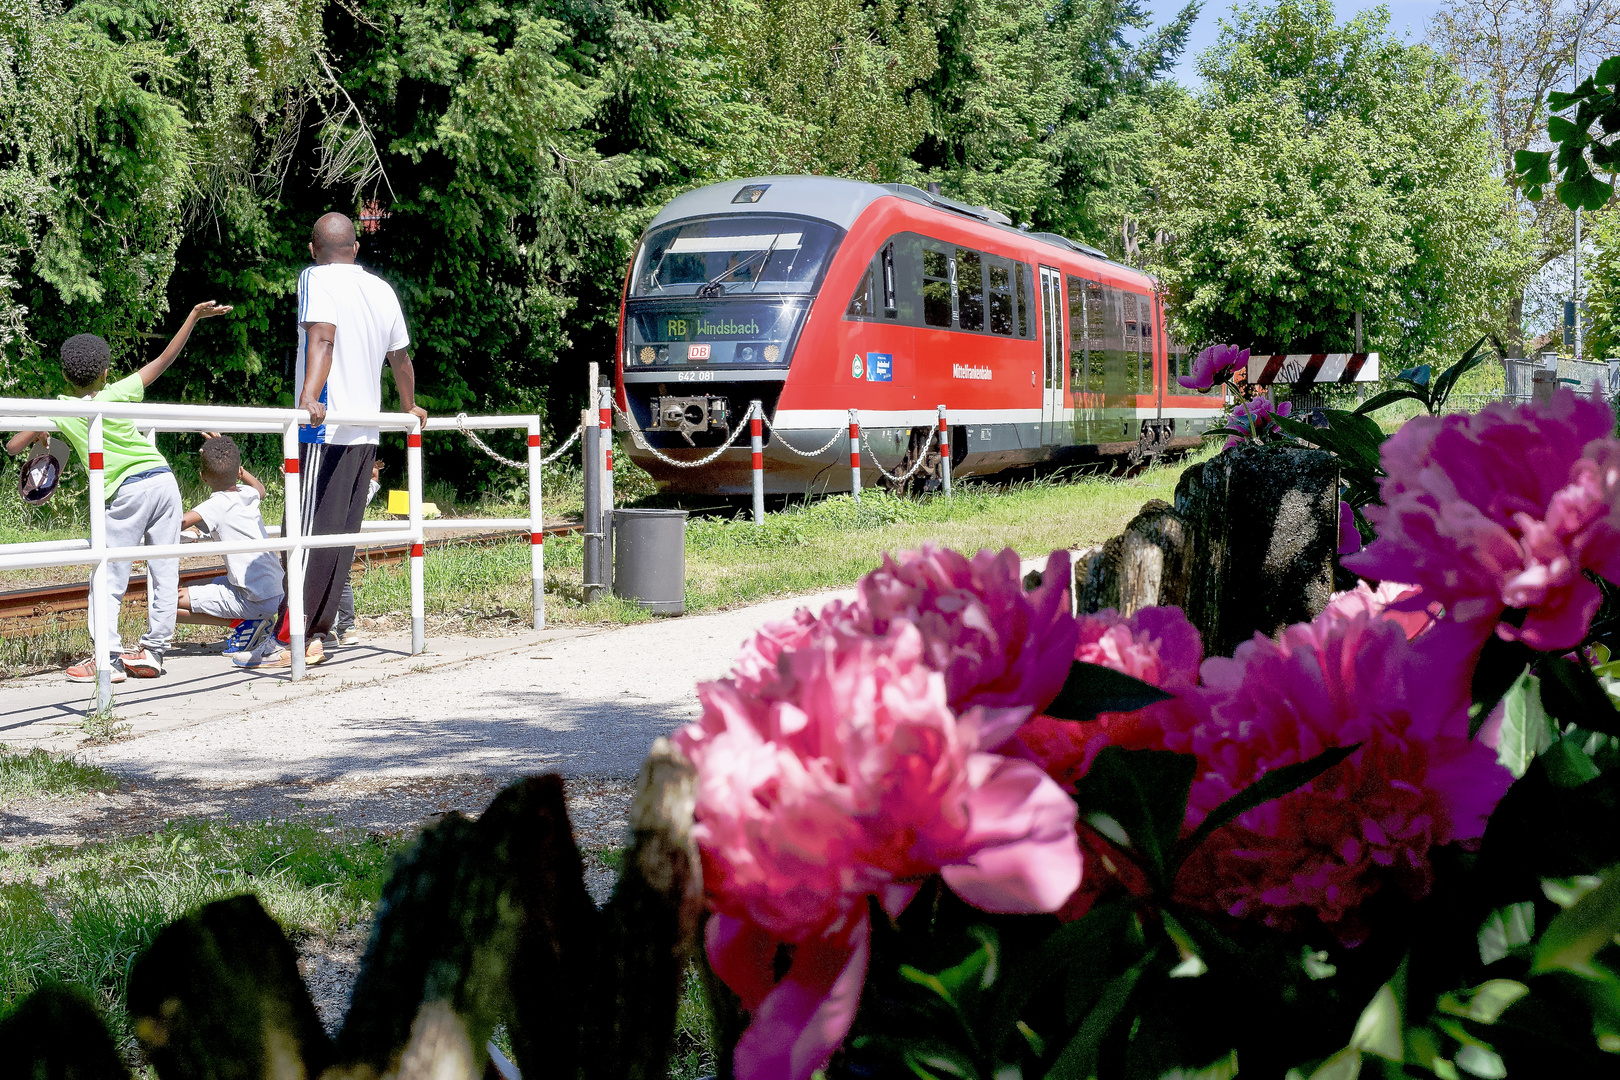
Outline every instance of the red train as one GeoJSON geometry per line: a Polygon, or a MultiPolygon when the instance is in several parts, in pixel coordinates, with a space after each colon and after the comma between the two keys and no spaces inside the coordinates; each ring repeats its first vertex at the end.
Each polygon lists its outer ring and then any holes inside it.
{"type": "MultiPolygon", "coordinates": [[[[878,481],[873,455],[891,472],[907,469],[924,453],[923,475],[938,475],[937,447],[927,447],[939,404],[948,407],[953,475],[989,474],[1018,466],[1190,446],[1221,416],[1221,397],[1184,391],[1173,378],[1190,370],[1191,355],[1166,335],[1162,303],[1152,278],[1058,234],[1022,232],[996,211],[966,205],[905,185],[876,185],[820,176],[750,178],[701,188],[674,199],[650,224],[631,263],[622,300],[615,392],[646,444],[679,461],[706,457],[745,422],[750,400],[759,399],[773,428],[765,447],[767,490],[777,494],[849,490],[847,427],[849,409],[856,408],[871,452],[863,451],[863,486],[878,481]],[[833,443],[810,459],[786,449],[783,440],[804,452],[833,443]]],[[[665,487],[690,492],[742,493],[752,489],[747,435],[704,468],[677,468],[635,444],[627,452],[665,487]]]]}

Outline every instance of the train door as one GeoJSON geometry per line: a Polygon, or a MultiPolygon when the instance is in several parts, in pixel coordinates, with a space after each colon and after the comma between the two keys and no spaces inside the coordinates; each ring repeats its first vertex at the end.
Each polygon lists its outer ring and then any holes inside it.
{"type": "Polygon", "coordinates": [[[1062,430],[1064,385],[1064,371],[1067,355],[1064,333],[1064,306],[1062,296],[1062,278],[1058,270],[1042,266],[1040,272],[1042,322],[1043,376],[1041,439],[1043,445],[1066,444],[1069,440],[1062,430]]]}

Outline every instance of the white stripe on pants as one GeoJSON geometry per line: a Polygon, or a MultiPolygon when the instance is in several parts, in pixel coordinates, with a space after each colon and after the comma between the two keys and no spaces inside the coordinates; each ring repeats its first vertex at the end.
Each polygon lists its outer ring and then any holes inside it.
{"type": "MultiPolygon", "coordinates": [[[[106,508],[106,542],[109,547],[178,544],[183,513],[179,488],[172,473],[168,472],[122,483],[106,508]]],[[[148,631],[140,638],[140,647],[160,653],[168,651],[175,629],[178,585],[178,558],[147,561],[148,631]]],[[[115,655],[122,651],[118,617],[132,567],[132,562],[108,562],[109,592],[103,609],[109,630],[111,652],[115,655]]]]}

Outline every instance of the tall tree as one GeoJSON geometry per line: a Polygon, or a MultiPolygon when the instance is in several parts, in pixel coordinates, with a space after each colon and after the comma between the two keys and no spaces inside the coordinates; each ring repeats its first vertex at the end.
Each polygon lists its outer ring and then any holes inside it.
{"type": "MultiPolygon", "coordinates": [[[[1571,212],[1556,199],[1526,200],[1517,188],[1513,156],[1519,150],[1546,149],[1546,95],[1555,89],[1570,89],[1576,27],[1584,4],[1573,8],[1558,0],[1444,0],[1430,25],[1429,39],[1456,64],[1461,76],[1481,89],[1487,108],[1496,169],[1514,196],[1505,209],[1521,220],[1529,234],[1531,255],[1520,277],[1510,283],[1511,297],[1506,329],[1522,352],[1525,292],[1531,278],[1545,266],[1570,254],[1574,227],[1571,212]]],[[[1599,60],[1620,51],[1620,1],[1594,0],[1583,40],[1583,67],[1589,76],[1599,60]]]]}
{"type": "Polygon", "coordinates": [[[1448,62],[1425,46],[1408,46],[1387,33],[1387,11],[1377,9],[1340,24],[1330,0],[1280,0],[1238,8],[1198,67],[1206,85],[1196,99],[1166,116],[1152,174],[1158,200],[1154,221],[1174,239],[1154,255],[1182,334],[1189,341],[1232,341],[1267,349],[1315,351],[1350,346],[1358,311],[1371,347],[1404,364],[1499,324],[1502,284],[1521,272],[1523,258],[1516,223],[1503,207],[1510,196],[1496,174],[1482,107],[1448,62]]]}

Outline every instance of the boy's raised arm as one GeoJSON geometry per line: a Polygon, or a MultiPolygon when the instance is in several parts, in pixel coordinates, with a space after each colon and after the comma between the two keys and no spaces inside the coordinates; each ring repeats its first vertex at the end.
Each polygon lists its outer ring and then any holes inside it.
{"type": "Polygon", "coordinates": [[[212,301],[206,301],[195,306],[188,314],[182,326],[165,349],[158,357],[141,368],[138,373],[145,387],[149,387],[176,359],[184,347],[196,322],[202,319],[226,313],[232,310],[231,306],[217,304],[212,301]]]}
{"type": "Polygon", "coordinates": [[[26,450],[28,446],[37,441],[48,440],[48,433],[37,431],[25,431],[17,434],[6,442],[6,452],[10,455],[16,455],[26,450]]]}
{"type": "Polygon", "coordinates": [[[239,480],[246,483],[257,492],[261,500],[266,498],[266,489],[262,482],[258,480],[255,476],[244,467],[239,467],[238,474],[239,480]]]}

